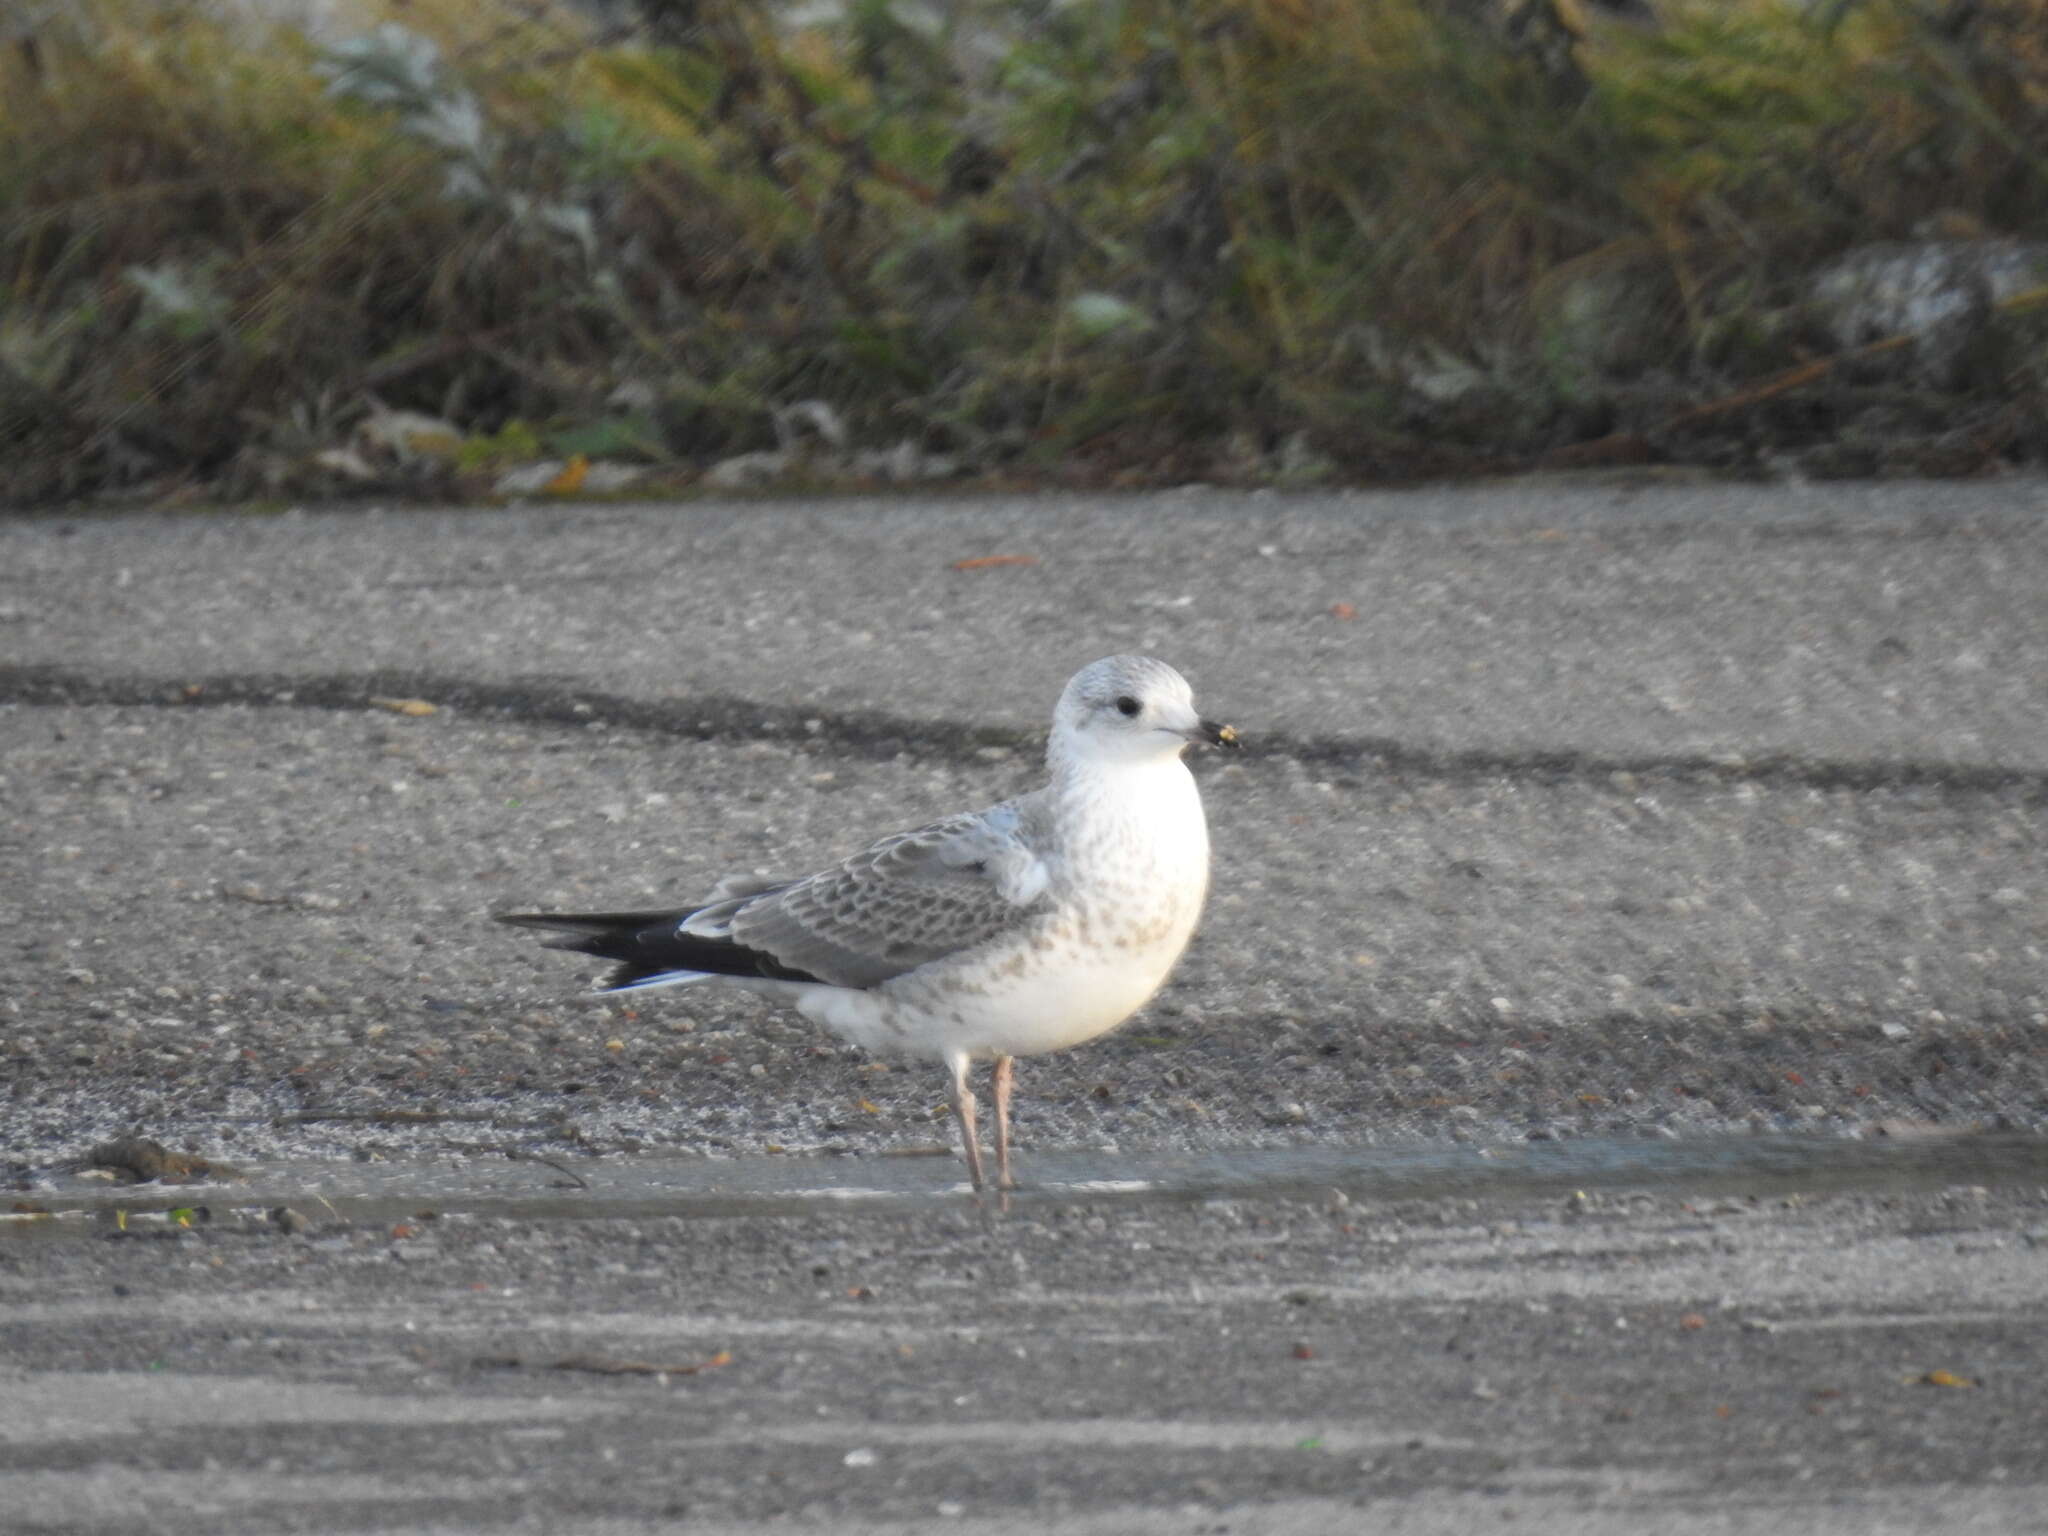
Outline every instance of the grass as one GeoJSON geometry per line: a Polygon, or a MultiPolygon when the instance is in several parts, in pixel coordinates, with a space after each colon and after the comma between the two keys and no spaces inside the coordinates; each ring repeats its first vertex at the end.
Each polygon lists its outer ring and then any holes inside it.
{"type": "Polygon", "coordinates": [[[1106,0],[1102,5],[930,8],[857,0],[833,23],[779,31],[739,0],[641,0],[648,28],[618,42],[535,0],[394,2],[386,27],[324,48],[189,1],[76,0],[0,53],[0,427],[10,501],[196,486],[237,496],[360,491],[331,455],[382,409],[421,412],[454,428],[452,448],[368,465],[412,490],[459,489],[519,453],[635,457],[679,472],[775,442],[778,415],[823,400],[864,446],[908,440],[997,474],[1123,481],[1397,475],[1491,468],[1574,452],[1740,464],[1857,439],[1937,443],[1960,471],[2028,458],[2046,441],[2040,308],[2010,305],[1982,365],[1927,382],[1905,348],[1723,411],[1747,383],[1840,351],[1815,307],[1813,274],[1849,249],[1943,232],[2048,240],[2048,0],[1960,6],[1941,0],[1665,0],[1654,28],[1558,0],[1106,0]]]}

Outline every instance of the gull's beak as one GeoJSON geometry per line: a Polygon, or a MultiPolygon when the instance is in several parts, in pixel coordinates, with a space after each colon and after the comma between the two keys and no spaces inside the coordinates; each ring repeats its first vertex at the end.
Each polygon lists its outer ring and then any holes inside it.
{"type": "Polygon", "coordinates": [[[1191,734],[1189,739],[1224,748],[1236,749],[1241,746],[1240,738],[1232,726],[1202,719],[1191,734]]]}

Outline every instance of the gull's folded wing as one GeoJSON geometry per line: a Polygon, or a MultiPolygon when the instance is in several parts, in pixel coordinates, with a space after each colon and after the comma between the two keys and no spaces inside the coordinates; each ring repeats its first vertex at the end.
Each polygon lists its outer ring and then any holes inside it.
{"type": "Polygon", "coordinates": [[[868,987],[953,953],[984,943],[1031,914],[1043,897],[1050,875],[1030,835],[1036,830],[1030,812],[1014,802],[985,812],[956,816],[883,840],[831,869],[771,891],[703,910],[683,925],[686,932],[720,936],[792,968],[841,986],[868,987]]]}

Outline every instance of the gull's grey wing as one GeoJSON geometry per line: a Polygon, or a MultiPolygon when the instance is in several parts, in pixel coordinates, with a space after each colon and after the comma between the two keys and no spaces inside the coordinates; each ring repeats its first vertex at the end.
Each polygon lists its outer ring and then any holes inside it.
{"type": "Polygon", "coordinates": [[[772,958],[776,965],[841,986],[867,987],[993,938],[1041,907],[1050,875],[1033,841],[1037,818],[1026,803],[1007,802],[988,811],[959,815],[883,839],[833,868],[797,881],[730,895],[701,909],[681,925],[681,934],[726,940],[772,958]]]}

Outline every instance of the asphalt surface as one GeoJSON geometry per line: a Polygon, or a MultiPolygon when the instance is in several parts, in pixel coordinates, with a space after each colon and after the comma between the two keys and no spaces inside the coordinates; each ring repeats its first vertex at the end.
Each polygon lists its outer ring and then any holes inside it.
{"type": "Polygon", "coordinates": [[[1593,481],[1313,498],[1232,495],[39,517],[0,522],[0,1137],[20,1206],[0,1241],[0,1506],[22,1531],[1458,1531],[2047,1529],[2048,946],[2048,485],[1722,486],[1593,481]],[[748,999],[586,1000],[587,968],[483,920],[491,908],[679,903],[731,868],[792,869],[1029,783],[1051,698],[1079,663],[1126,648],[1164,655],[1251,747],[1197,760],[1218,858],[1209,918],[1171,988],[1120,1035],[1019,1071],[1020,1196],[1006,1212],[962,1194],[936,1067],[871,1061],[748,999]],[[238,1180],[120,1189],[84,1170],[92,1147],[131,1133],[235,1167],[238,1180]],[[1477,1175],[1530,1156],[1562,1159],[1522,1183],[1477,1175]]]}

